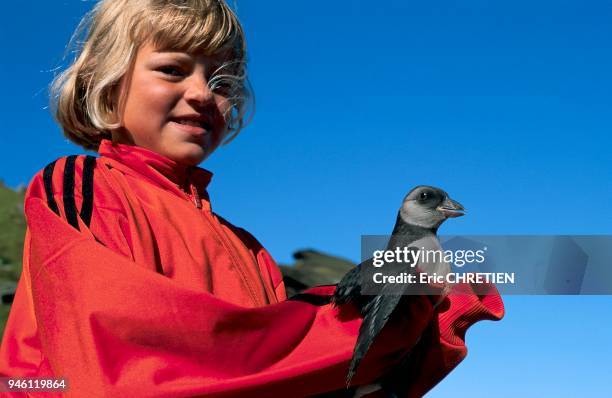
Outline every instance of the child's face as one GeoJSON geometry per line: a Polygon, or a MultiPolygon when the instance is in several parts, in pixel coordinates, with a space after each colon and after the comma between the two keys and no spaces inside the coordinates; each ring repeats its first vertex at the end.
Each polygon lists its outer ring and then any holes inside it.
{"type": "Polygon", "coordinates": [[[203,55],[178,52],[157,51],[151,44],[145,44],[138,50],[131,75],[122,81],[121,93],[122,111],[122,130],[113,135],[114,140],[147,148],[180,163],[192,165],[197,165],[212,153],[222,141],[226,123],[223,115],[228,113],[230,105],[226,97],[209,89],[208,80],[223,60],[203,55]]]}

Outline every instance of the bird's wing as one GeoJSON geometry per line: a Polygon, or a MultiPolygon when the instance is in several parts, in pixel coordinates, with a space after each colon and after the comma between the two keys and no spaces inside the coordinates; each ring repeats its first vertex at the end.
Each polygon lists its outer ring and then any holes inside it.
{"type": "Polygon", "coordinates": [[[362,287],[362,281],[363,277],[362,272],[367,269],[362,267],[367,267],[368,271],[372,266],[372,259],[368,259],[352,269],[348,272],[345,275],[338,284],[332,300],[335,305],[345,304],[349,302],[357,301],[361,295],[362,287]]]}
{"type": "MultiPolygon", "coordinates": [[[[373,342],[385,325],[398,305],[403,295],[405,295],[409,288],[405,283],[386,283],[375,288],[371,284],[370,288],[379,289],[378,294],[368,301],[362,310],[364,317],[360,330],[347,376],[347,385],[349,385],[351,380],[357,369],[360,362],[367,352],[373,342]]],[[[404,273],[412,273],[414,270],[409,263],[388,263],[383,266],[385,270],[384,274],[389,276],[393,275],[398,276],[404,273]]],[[[363,276],[362,274],[361,278],[366,278],[365,283],[373,284],[372,280],[369,275],[363,276]]],[[[416,253],[419,249],[410,245],[409,251],[416,253]]]]}
{"type": "Polygon", "coordinates": [[[382,290],[380,295],[375,296],[366,306],[364,310],[365,314],[361,327],[347,375],[347,386],[348,386],[358,367],[361,361],[369,349],[372,343],[387,322],[394,310],[397,306],[402,296],[401,294],[392,294],[385,292],[387,285],[382,290]]]}

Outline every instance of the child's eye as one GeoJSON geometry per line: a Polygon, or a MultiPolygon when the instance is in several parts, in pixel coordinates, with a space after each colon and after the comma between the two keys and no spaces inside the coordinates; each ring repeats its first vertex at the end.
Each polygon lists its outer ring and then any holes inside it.
{"type": "Polygon", "coordinates": [[[232,88],[230,84],[226,83],[218,83],[212,85],[211,89],[217,93],[221,95],[225,95],[226,96],[230,94],[232,88]]]}
{"type": "Polygon", "coordinates": [[[167,66],[163,66],[158,68],[157,71],[158,71],[164,74],[175,77],[180,77],[184,75],[184,72],[178,67],[169,65],[167,66]]]}
{"type": "Polygon", "coordinates": [[[209,86],[211,90],[220,95],[228,97],[234,94],[238,86],[235,76],[229,75],[216,75],[209,79],[209,86]]]}

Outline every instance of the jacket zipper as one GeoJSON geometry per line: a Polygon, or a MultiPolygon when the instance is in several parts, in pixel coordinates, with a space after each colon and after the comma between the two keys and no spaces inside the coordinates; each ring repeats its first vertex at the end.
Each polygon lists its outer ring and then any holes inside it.
{"type": "MultiPolygon", "coordinates": [[[[210,218],[211,216],[207,214],[202,214],[207,221],[210,227],[220,240],[227,253],[229,254],[231,260],[235,266],[240,278],[247,289],[255,306],[261,306],[265,304],[260,300],[250,284],[246,275],[239,265],[241,261],[237,261],[236,256],[231,247],[231,243],[227,239],[223,232],[218,229],[214,222],[210,218]]],[[[201,200],[197,189],[188,177],[189,189],[192,195],[186,194],[192,201],[197,209],[202,209],[201,200]]],[[[201,213],[207,213],[206,211],[201,213]]]]}
{"type": "Polygon", "coordinates": [[[197,209],[202,209],[202,205],[201,200],[199,196],[199,194],[195,186],[190,182],[190,188],[194,203],[197,209]]]}

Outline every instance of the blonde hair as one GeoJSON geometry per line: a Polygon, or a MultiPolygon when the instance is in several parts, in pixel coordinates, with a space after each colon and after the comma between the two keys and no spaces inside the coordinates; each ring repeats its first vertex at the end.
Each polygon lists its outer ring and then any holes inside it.
{"type": "Polygon", "coordinates": [[[145,42],[150,42],[158,48],[190,52],[201,52],[207,55],[228,54],[226,62],[214,72],[208,83],[212,90],[224,85],[232,106],[226,118],[225,144],[231,141],[248,122],[247,115],[250,105],[254,105],[252,92],[246,73],[246,49],[244,33],[236,15],[223,0],[101,0],[81,21],[72,38],[69,47],[76,47],[76,59],[66,70],[55,78],[51,85],[51,106],[64,133],[70,140],[86,149],[97,149],[101,140],[105,138],[110,139],[112,131],[120,127],[118,97],[121,80],[130,70],[138,50],[145,42]],[[77,42],[85,32],[87,37],[81,45],[77,42]]]}

